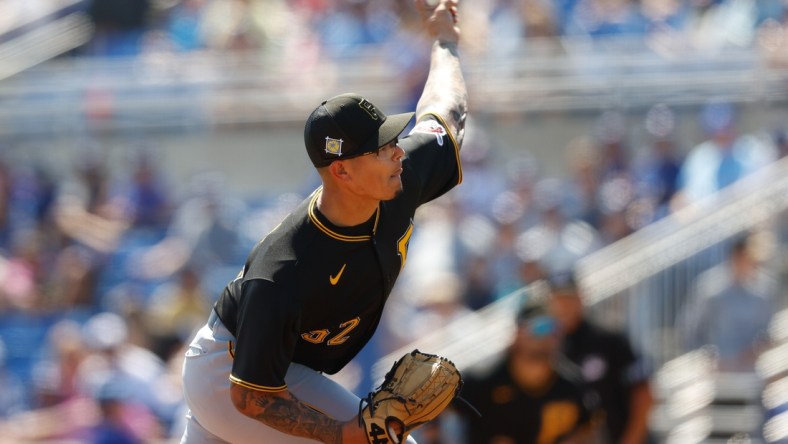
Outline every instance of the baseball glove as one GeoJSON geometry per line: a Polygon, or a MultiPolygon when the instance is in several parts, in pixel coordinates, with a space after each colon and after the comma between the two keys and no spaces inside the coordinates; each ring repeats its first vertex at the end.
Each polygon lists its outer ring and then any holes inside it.
{"type": "Polygon", "coordinates": [[[359,423],[365,430],[370,444],[403,443],[413,429],[437,417],[459,393],[463,383],[460,373],[452,362],[440,356],[424,353],[414,350],[395,362],[392,368],[385,376],[381,385],[360,402],[359,423]]]}

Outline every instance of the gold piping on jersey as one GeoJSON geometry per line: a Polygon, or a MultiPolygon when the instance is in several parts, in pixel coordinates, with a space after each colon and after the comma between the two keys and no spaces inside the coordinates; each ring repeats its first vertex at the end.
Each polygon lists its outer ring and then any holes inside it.
{"type": "MultiPolygon", "coordinates": [[[[321,185],[313,194],[313,196],[308,206],[308,215],[311,221],[322,231],[330,237],[341,241],[354,242],[368,241],[372,239],[372,235],[362,235],[350,236],[337,233],[326,226],[319,220],[315,213],[317,199],[322,193],[323,189],[321,185]]],[[[372,232],[375,233],[377,228],[380,214],[380,206],[376,210],[374,226],[372,232]]]]}
{"type": "Polygon", "coordinates": [[[459,148],[458,144],[451,131],[448,130],[448,126],[445,121],[440,115],[430,112],[429,112],[417,117],[417,123],[423,116],[430,115],[435,117],[446,130],[446,133],[450,139],[454,147],[455,152],[455,156],[457,164],[458,174],[458,180],[457,185],[461,184],[463,180],[462,168],[462,164],[460,158],[459,148]]]}
{"type": "Polygon", "coordinates": [[[243,387],[259,391],[268,392],[279,392],[287,390],[287,386],[286,384],[279,387],[271,387],[263,386],[246,382],[230,374],[229,380],[232,382],[243,387]]]}
{"type": "Polygon", "coordinates": [[[411,217],[409,225],[406,231],[403,236],[398,239],[397,246],[397,250],[400,257],[401,262],[400,271],[404,268],[405,263],[407,259],[407,254],[409,243],[413,231],[414,223],[411,217]]]}

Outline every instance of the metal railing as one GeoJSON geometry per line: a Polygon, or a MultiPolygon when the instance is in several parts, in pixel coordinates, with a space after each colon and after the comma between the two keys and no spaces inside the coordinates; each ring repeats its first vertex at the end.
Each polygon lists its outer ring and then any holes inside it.
{"type": "MultiPolygon", "coordinates": [[[[626,330],[636,346],[646,354],[649,367],[658,368],[683,353],[670,332],[689,288],[700,273],[722,262],[727,250],[727,242],[735,235],[782,216],[788,208],[788,158],[783,158],[734,184],[716,195],[681,210],[627,237],[580,260],[577,264],[577,278],[590,316],[609,327],[626,330]]],[[[397,358],[414,347],[441,351],[456,360],[458,365],[470,367],[481,364],[489,357],[501,352],[507,344],[506,336],[513,326],[513,315],[524,294],[542,291],[537,285],[511,294],[475,313],[460,319],[422,339],[392,352],[381,359],[374,373],[377,378],[397,358]],[[464,335],[458,339],[450,331],[464,331],[464,335]]],[[[784,267],[781,249],[787,248],[781,243],[775,251],[776,267],[784,267]]]]}
{"type": "MultiPolygon", "coordinates": [[[[660,442],[682,444],[708,442],[729,442],[732,436],[745,436],[753,443],[764,442],[758,437],[762,429],[768,443],[788,438],[787,414],[764,419],[764,409],[788,405],[788,309],[777,312],[770,327],[771,348],[758,357],[756,372],[733,374],[716,372],[714,356],[705,350],[685,351],[676,339],[676,321],[693,284],[700,273],[726,260],[730,240],[738,234],[764,225],[777,232],[781,231],[788,207],[788,158],[783,158],[727,188],[713,197],[688,207],[579,261],[577,275],[589,316],[601,323],[627,332],[633,343],[644,355],[643,364],[654,371],[653,382],[657,404],[651,416],[650,427],[660,442]]],[[[393,351],[379,360],[373,368],[373,379],[378,382],[394,360],[414,348],[440,352],[455,361],[462,370],[482,367],[502,353],[511,340],[514,314],[524,295],[542,291],[536,284],[511,294],[478,312],[462,318],[422,339],[393,351]],[[460,336],[449,332],[465,332],[460,336]]],[[[786,273],[787,232],[780,232],[769,265],[784,281],[786,273]]],[[[779,302],[784,309],[787,295],[783,293],[779,302]]]]}
{"type": "Polygon", "coordinates": [[[729,244],[735,236],[758,227],[764,227],[775,234],[772,258],[764,265],[779,278],[785,272],[784,258],[786,247],[781,228],[788,205],[788,158],[783,158],[712,196],[686,208],[578,261],[577,276],[591,315],[607,325],[628,331],[633,342],[651,360],[650,365],[657,368],[682,352],[677,341],[674,325],[699,274],[724,261],[727,256],[729,244]]]}
{"type": "Polygon", "coordinates": [[[4,29],[0,36],[0,81],[4,80],[52,58],[79,47],[87,42],[92,34],[93,27],[89,19],[81,10],[84,0],[63,0],[53,3],[41,11],[39,16],[30,18],[28,22],[22,22],[9,29],[4,29]]]}
{"type": "MultiPolygon", "coordinates": [[[[385,48],[376,46],[358,49],[352,56],[340,59],[318,59],[295,63],[299,56],[268,51],[169,53],[148,52],[138,57],[117,59],[71,58],[53,60],[25,71],[23,75],[9,76],[39,63],[42,59],[86,39],[89,30],[81,17],[71,16],[44,43],[44,37],[35,41],[40,55],[20,43],[0,51],[0,101],[14,106],[0,108],[0,134],[24,130],[12,123],[21,119],[38,120],[37,131],[46,131],[56,123],[90,112],[99,105],[109,117],[101,123],[110,129],[152,126],[183,125],[260,124],[301,121],[316,97],[351,88],[361,93],[373,94],[387,108],[400,108],[408,94],[403,70],[395,65],[385,48]],[[148,115],[173,118],[133,118],[148,115]],[[41,106],[41,97],[48,98],[47,106],[41,106]]],[[[700,104],[714,96],[736,102],[767,101],[771,103],[788,100],[788,69],[768,63],[756,48],[729,48],[710,54],[686,49],[668,56],[639,41],[628,45],[591,45],[584,40],[566,38],[554,41],[553,51],[534,50],[545,43],[529,39],[516,51],[505,56],[466,54],[464,64],[471,102],[476,114],[593,110],[611,107],[644,107],[658,102],[676,105],[700,104]]]]}

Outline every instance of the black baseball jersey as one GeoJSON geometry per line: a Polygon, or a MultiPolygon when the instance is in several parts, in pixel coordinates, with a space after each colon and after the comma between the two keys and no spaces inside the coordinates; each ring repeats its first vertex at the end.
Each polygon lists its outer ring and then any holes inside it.
{"type": "Polygon", "coordinates": [[[650,372],[644,367],[641,359],[631,345],[628,338],[621,332],[608,330],[599,326],[583,321],[577,330],[566,336],[563,342],[563,354],[578,367],[582,376],[583,383],[590,397],[594,399],[605,413],[607,432],[611,442],[618,442],[629,419],[631,388],[636,384],[647,381],[650,372]]]}
{"type": "Polygon", "coordinates": [[[480,377],[471,375],[466,378],[461,395],[480,412],[481,418],[470,413],[466,418],[468,444],[489,444],[499,442],[522,444],[555,444],[581,428],[590,425],[591,414],[583,400],[583,390],[572,378],[556,372],[552,380],[537,392],[527,392],[517,386],[509,372],[510,360],[505,358],[487,374],[480,377]]]}
{"type": "Polygon", "coordinates": [[[408,244],[413,228],[413,216],[418,206],[442,195],[462,181],[458,144],[435,116],[425,116],[399,144],[406,151],[401,178],[404,190],[392,200],[381,202],[375,214],[367,223],[351,227],[337,227],[317,211],[316,203],[322,189],[318,189],[307,198],[252,250],[239,276],[227,286],[214,307],[223,323],[237,340],[229,347],[234,356],[231,379],[235,383],[258,390],[278,391],[286,388],[284,376],[291,362],[299,363],[318,371],[333,374],[345,366],[371,338],[380,320],[385,302],[406,260],[408,244]]]}

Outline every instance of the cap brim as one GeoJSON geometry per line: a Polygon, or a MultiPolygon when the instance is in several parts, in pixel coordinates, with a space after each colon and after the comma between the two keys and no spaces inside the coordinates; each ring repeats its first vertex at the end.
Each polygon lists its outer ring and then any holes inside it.
{"type": "Polygon", "coordinates": [[[378,129],[376,136],[363,145],[357,154],[354,154],[354,156],[363,154],[374,151],[396,139],[405,129],[415,114],[414,112],[391,115],[387,116],[386,120],[378,129]]]}
{"type": "Polygon", "coordinates": [[[379,129],[378,134],[378,143],[377,147],[383,146],[391,142],[401,134],[410,122],[415,114],[414,112],[410,112],[406,113],[398,114],[388,116],[386,120],[379,129]]]}

